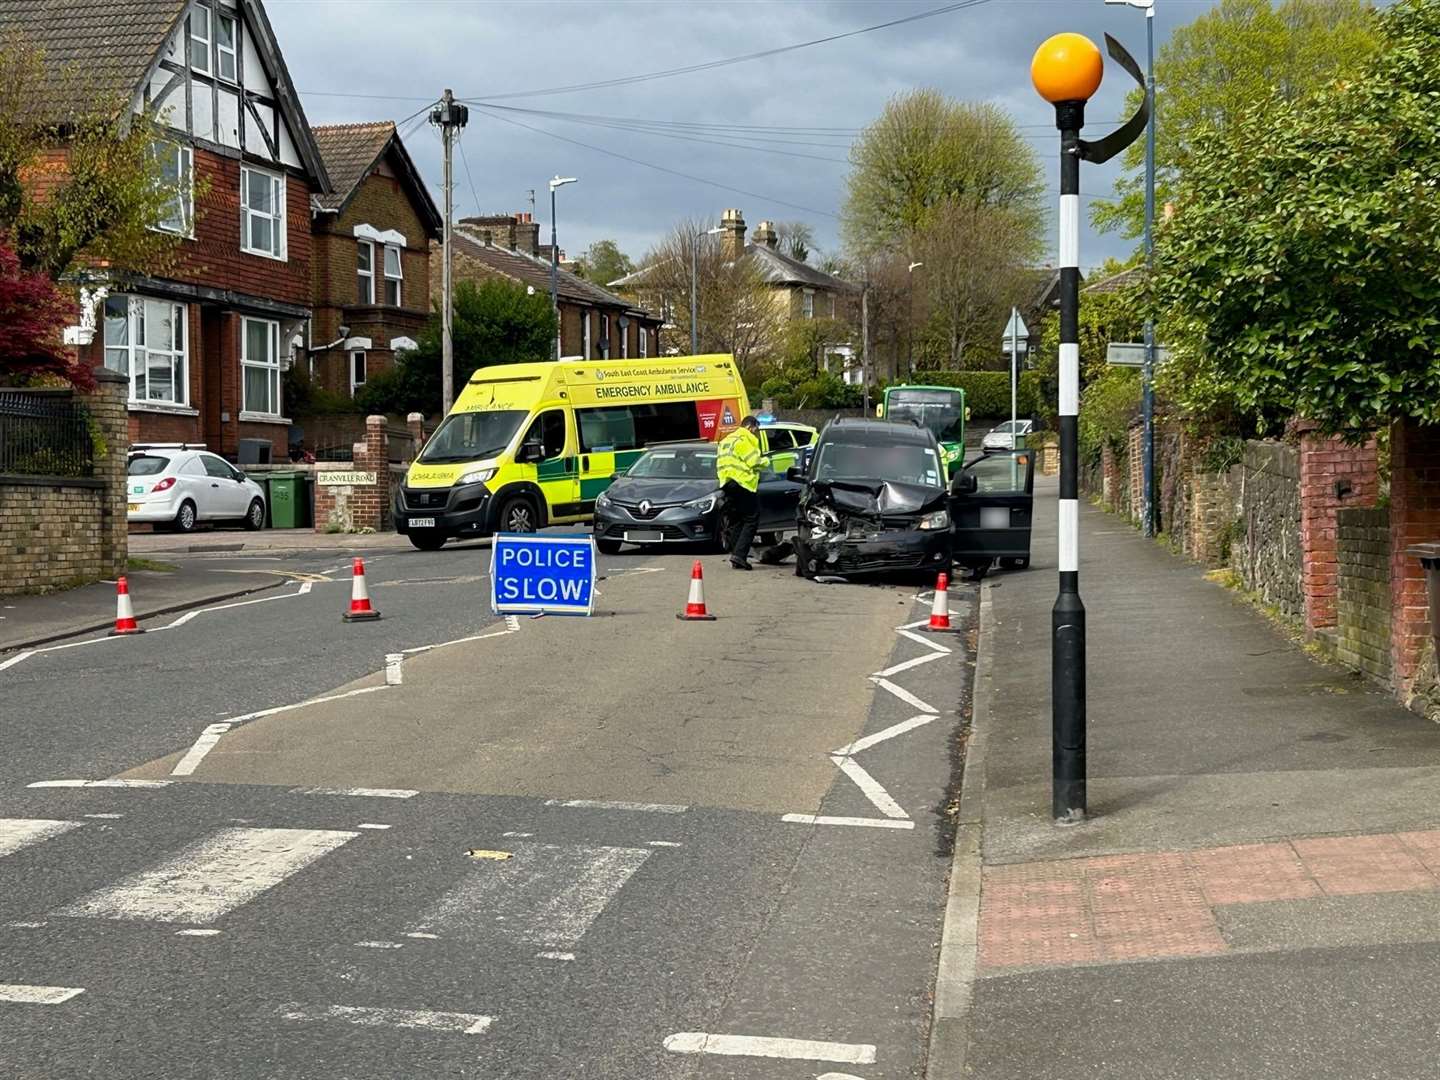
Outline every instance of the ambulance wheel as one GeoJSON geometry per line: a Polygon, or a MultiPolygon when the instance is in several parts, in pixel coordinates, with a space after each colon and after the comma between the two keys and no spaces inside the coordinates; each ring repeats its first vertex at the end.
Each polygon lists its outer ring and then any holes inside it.
{"type": "Polygon", "coordinates": [[[622,546],[622,542],[617,540],[597,537],[596,542],[597,548],[602,554],[609,555],[616,555],[620,553],[622,546]]]}
{"type": "Polygon", "coordinates": [[[499,515],[499,531],[513,533],[535,533],[538,528],[538,513],[532,501],[523,495],[510,497],[502,506],[499,515]]]}
{"type": "Polygon", "coordinates": [[[409,540],[416,549],[423,551],[435,551],[440,549],[446,541],[447,537],[443,534],[427,531],[418,533],[412,532],[407,534],[409,540]]]}

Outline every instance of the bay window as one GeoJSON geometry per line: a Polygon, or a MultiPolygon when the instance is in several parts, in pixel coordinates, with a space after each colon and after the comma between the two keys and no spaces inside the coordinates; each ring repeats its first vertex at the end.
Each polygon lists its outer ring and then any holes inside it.
{"type": "Polygon", "coordinates": [[[244,412],[267,416],[280,416],[280,379],[279,322],[246,317],[242,319],[242,408],[244,412]]]}
{"type": "Polygon", "coordinates": [[[186,406],[188,402],[188,334],[186,305],[137,296],[113,295],[106,298],[104,312],[105,366],[127,377],[130,383],[129,400],[134,403],[186,406]]]}
{"type": "Polygon", "coordinates": [[[241,248],[245,252],[282,260],[286,258],[285,227],[286,189],[284,176],[245,165],[241,171],[241,189],[242,223],[241,248]]]}
{"type": "Polygon", "coordinates": [[[400,248],[393,245],[386,245],[384,249],[385,302],[387,306],[401,307],[403,273],[400,248]]]}

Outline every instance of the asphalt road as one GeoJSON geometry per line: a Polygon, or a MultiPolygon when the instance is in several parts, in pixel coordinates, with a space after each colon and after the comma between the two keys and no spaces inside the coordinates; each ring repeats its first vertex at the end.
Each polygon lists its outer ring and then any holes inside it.
{"type": "MultiPolygon", "coordinates": [[[[202,612],[165,631],[37,654],[0,672],[0,1074],[8,1078],[105,1077],[307,1078],[496,1077],[895,1078],[921,1076],[945,887],[955,743],[970,670],[964,633],[926,639],[896,632],[927,613],[913,585],[813,585],[778,567],[740,576],[706,559],[713,624],[681,624],[689,557],[602,558],[602,597],[593,620],[497,620],[487,611],[487,549],[472,547],[367,560],[379,623],[341,624],[349,577],[333,556],[233,560],[295,576],[255,604],[202,612]],[[383,686],[385,653],[448,644],[408,656],[402,686],[383,686]],[[215,722],[232,724],[207,745],[201,735],[215,722]]],[[[968,619],[973,593],[952,591],[958,621],[968,619]]]]}

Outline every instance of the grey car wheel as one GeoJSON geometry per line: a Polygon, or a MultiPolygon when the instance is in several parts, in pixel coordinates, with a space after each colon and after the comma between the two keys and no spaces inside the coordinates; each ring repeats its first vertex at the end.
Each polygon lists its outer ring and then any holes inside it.
{"type": "Polygon", "coordinates": [[[174,525],[177,530],[183,532],[192,532],[196,526],[197,518],[195,505],[187,499],[182,504],[175,518],[174,525]]]}
{"type": "Polygon", "coordinates": [[[255,531],[263,528],[265,517],[265,508],[262,500],[255,498],[251,503],[247,510],[246,516],[244,520],[244,527],[248,530],[255,531]]]}
{"type": "Polygon", "coordinates": [[[537,531],[537,517],[535,509],[528,499],[521,497],[516,497],[509,500],[503,508],[500,517],[501,531],[516,533],[533,533],[537,531]]]}

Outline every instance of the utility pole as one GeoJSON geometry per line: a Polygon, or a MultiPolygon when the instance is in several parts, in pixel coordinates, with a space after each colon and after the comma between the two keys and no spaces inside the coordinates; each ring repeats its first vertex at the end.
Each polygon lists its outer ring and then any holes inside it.
{"type": "Polygon", "coordinates": [[[444,213],[442,255],[442,411],[448,414],[454,399],[452,256],[453,236],[453,147],[456,130],[465,126],[468,121],[468,106],[455,102],[451,88],[443,91],[440,105],[431,111],[430,123],[441,128],[443,151],[443,189],[444,213]]]}

